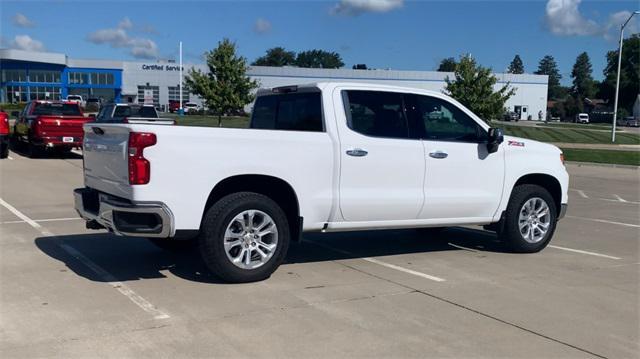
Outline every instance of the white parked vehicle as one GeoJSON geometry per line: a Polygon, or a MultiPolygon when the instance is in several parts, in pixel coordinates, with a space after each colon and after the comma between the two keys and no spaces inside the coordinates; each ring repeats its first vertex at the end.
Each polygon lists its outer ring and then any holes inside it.
{"type": "Polygon", "coordinates": [[[195,112],[199,111],[203,108],[202,107],[195,103],[191,103],[189,102],[183,105],[183,109],[184,113],[195,112]]]}
{"type": "Polygon", "coordinates": [[[86,106],[85,105],[85,101],[84,101],[82,96],[80,95],[69,95],[66,97],[66,101],[69,102],[73,102],[78,104],[82,107],[86,106]]]}
{"type": "Polygon", "coordinates": [[[580,113],[576,115],[575,120],[576,123],[587,124],[589,123],[589,114],[585,113],[580,113]]]}
{"type": "Polygon", "coordinates": [[[88,124],[84,125],[84,188],[75,189],[75,207],[90,228],[106,228],[120,235],[148,237],[159,246],[167,248],[188,245],[195,236],[199,242],[200,252],[210,270],[227,281],[244,282],[265,279],[282,263],[291,240],[299,239],[302,232],[323,232],[402,228],[423,228],[481,224],[496,233],[515,252],[538,252],[548,244],[567,207],[568,176],[558,147],[526,139],[503,136],[502,130],[490,127],[461,104],[441,93],[373,84],[319,83],[260,90],[253,109],[250,129],[212,128],[142,124],[88,124]]]}

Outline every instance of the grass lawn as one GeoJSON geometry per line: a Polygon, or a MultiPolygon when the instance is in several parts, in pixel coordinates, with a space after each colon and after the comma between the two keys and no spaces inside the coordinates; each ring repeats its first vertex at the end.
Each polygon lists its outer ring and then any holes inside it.
{"type": "MultiPolygon", "coordinates": [[[[536,125],[542,127],[557,128],[580,129],[605,130],[611,131],[611,124],[600,123],[590,124],[563,123],[541,123],[536,125]]],[[[617,126],[616,131],[623,131],[624,129],[617,126]]]]}
{"type": "Polygon", "coordinates": [[[610,150],[588,149],[577,149],[561,148],[564,154],[565,160],[570,161],[603,163],[629,165],[640,166],[640,151],[620,151],[610,150]]]}
{"type": "MultiPolygon", "coordinates": [[[[216,116],[204,115],[188,115],[180,116],[176,114],[166,113],[159,116],[162,117],[171,118],[175,119],[177,125],[188,126],[213,127],[218,127],[218,119],[216,116]]],[[[222,117],[222,127],[231,128],[247,128],[249,123],[249,117],[228,116],[222,117]]]]}
{"type": "MultiPolygon", "coordinates": [[[[607,144],[611,143],[610,133],[603,131],[594,131],[586,129],[574,128],[553,128],[541,126],[537,127],[502,125],[498,127],[501,127],[505,130],[505,134],[525,138],[536,140],[543,142],[555,142],[576,143],[607,144]]],[[[640,135],[628,133],[619,133],[616,137],[616,144],[640,144],[640,135]]]]}

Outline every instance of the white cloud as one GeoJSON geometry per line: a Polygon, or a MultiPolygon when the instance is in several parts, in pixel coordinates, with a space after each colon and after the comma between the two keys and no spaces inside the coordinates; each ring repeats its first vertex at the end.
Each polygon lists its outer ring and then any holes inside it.
{"type": "Polygon", "coordinates": [[[548,27],[551,32],[557,35],[567,36],[580,35],[594,35],[602,33],[602,29],[595,21],[585,18],[580,12],[578,7],[582,0],[548,0],[546,7],[546,22],[548,27]]]}
{"type": "Polygon", "coordinates": [[[95,44],[105,44],[110,46],[113,48],[124,48],[129,49],[129,53],[136,58],[147,59],[154,59],[158,57],[158,48],[156,43],[152,40],[147,38],[133,37],[129,36],[126,30],[132,28],[133,24],[127,17],[121,20],[116,28],[101,29],[89,34],[86,39],[95,44]]]}
{"type": "Polygon", "coordinates": [[[118,28],[121,29],[130,29],[133,27],[133,23],[131,21],[128,17],[124,17],[118,24],[118,28]]]}
{"type": "Polygon", "coordinates": [[[35,23],[24,15],[24,14],[20,13],[16,13],[12,19],[13,24],[19,27],[26,28],[34,27],[35,23]]]}
{"type": "MultiPolygon", "coordinates": [[[[619,35],[620,27],[631,15],[631,11],[620,11],[610,15],[604,29],[605,33],[604,37],[608,40],[618,39],[619,35]]],[[[639,32],[638,22],[636,17],[629,22],[625,28],[625,34],[631,34],[639,32]]]]}
{"type": "Polygon", "coordinates": [[[13,40],[9,41],[9,47],[15,49],[29,51],[33,51],[38,52],[45,51],[45,48],[42,42],[34,39],[27,35],[16,35],[13,40]]]}
{"type": "Polygon", "coordinates": [[[404,2],[403,0],[342,0],[331,9],[331,13],[335,15],[339,15],[356,16],[367,12],[382,13],[391,11],[402,7],[404,2]]]}
{"type": "Polygon", "coordinates": [[[262,18],[258,18],[255,23],[254,27],[254,31],[259,34],[263,34],[268,32],[270,31],[272,27],[271,23],[267,20],[262,18]]]}

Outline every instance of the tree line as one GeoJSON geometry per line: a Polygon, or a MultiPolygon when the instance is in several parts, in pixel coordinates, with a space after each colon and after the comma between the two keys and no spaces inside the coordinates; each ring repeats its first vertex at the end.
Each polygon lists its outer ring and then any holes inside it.
{"type": "MultiPolygon", "coordinates": [[[[201,97],[208,109],[218,116],[219,126],[224,116],[239,112],[247,104],[253,101],[254,97],[253,91],[260,85],[245,74],[248,68],[247,59],[236,54],[236,44],[227,39],[222,39],[216,48],[205,53],[206,60],[209,71],[205,72],[195,69],[189,70],[185,78],[186,86],[192,93],[201,97]]],[[[588,55],[585,51],[578,56],[571,72],[572,86],[566,87],[561,85],[562,76],[552,55],[546,55],[540,60],[535,74],[548,75],[548,99],[557,101],[560,105],[553,109],[555,115],[566,117],[583,111],[584,99],[598,97],[613,102],[617,67],[617,50],[607,52],[607,67],[603,70],[605,78],[602,82],[594,81],[592,66],[588,55]]],[[[490,68],[481,66],[469,55],[463,55],[458,62],[453,57],[442,59],[436,71],[454,72],[453,78],[447,77],[444,92],[460,102],[482,118],[488,121],[502,117],[506,101],[516,92],[509,82],[496,91],[493,86],[498,82],[490,68]]],[[[293,66],[311,68],[340,68],[344,66],[342,59],[338,53],[315,49],[297,53],[276,46],[266,51],[265,55],[256,59],[251,65],[260,66],[293,66]]],[[[637,62],[640,57],[640,34],[635,34],[624,41],[620,87],[620,101],[619,105],[621,117],[629,113],[639,92],[640,67],[637,62]]],[[[520,56],[516,55],[508,68],[508,73],[521,74],[525,72],[524,64],[520,56]]],[[[354,69],[367,69],[365,64],[354,65],[354,69]]]]}
{"type": "MultiPolygon", "coordinates": [[[[571,86],[561,86],[562,76],[559,71],[557,62],[552,55],[546,55],[539,61],[537,70],[532,73],[540,75],[548,75],[548,99],[557,102],[556,106],[551,110],[553,114],[562,117],[568,117],[585,111],[584,106],[585,99],[603,99],[612,107],[615,100],[615,91],[618,55],[618,50],[613,50],[606,53],[607,64],[603,72],[604,78],[602,82],[594,79],[591,61],[587,52],[583,52],[577,56],[570,75],[572,80],[571,86]]],[[[619,117],[625,117],[629,115],[640,90],[640,34],[635,34],[624,40],[620,80],[619,117]]],[[[507,69],[507,73],[520,74],[525,73],[524,63],[517,53],[507,69]]],[[[453,57],[442,59],[436,71],[449,72],[456,71],[458,63],[453,57]]]]}

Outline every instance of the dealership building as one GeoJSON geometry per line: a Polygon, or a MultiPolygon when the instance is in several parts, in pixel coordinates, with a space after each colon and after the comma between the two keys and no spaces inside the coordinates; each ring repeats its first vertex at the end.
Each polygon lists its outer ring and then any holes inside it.
{"type": "MultiPolygon", "coordinates": [[[[60,53],[32,52],[10,49],[0,49],[0,102],[24,102],[30,100],[62,100],[68,95],[82,95],[84,99],[94,97],[109,101],[137,103],[151,103],[160,109],[167,108],[169,101],[179,101],[179,65],[172,61],[144,62],[74,59],[60,53]]],[[[453,77],[453,73],[427,71],[367,70],[337,69],[314,69],[290,67],[265,67],[255,66],[249,68],[247,75],[258,81],[261,87],[273,87],[324,81],[359,82],[375,83],[431,90],[440,92],[445,88],[447,76],[453,77]]],[[[509,110],[521,113],[521,118],[525,119],[530,115],[537,121],[539,110],[546,116],[548,76],[544,75],[496,73],[496,90],[508,82],[515,90],[515,94],[505,103],[509,110]]],[[[202,103],[200,98],[183,90],[183,102],[202,103]]],[[[205,64],[184,64],[185,73],[191,68],[207,71],[205,64]]]]}

